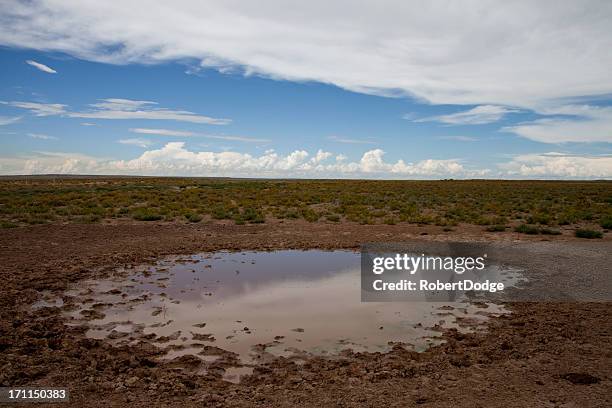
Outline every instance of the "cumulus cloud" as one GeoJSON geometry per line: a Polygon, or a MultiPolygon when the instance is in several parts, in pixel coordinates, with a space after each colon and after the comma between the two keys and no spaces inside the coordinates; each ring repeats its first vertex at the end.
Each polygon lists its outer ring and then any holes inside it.
{"type": "Polygon", "coordinates": [[[511,132],[523,137],[540,142],[547,143],[588,142],[603,142],[612,143],[612,107],[601,107],[586,105],[567,105],[542,109],[540,113],[552,116],[503,128],[506,132],[511,132]]]}
{"type": "Polygon", "coordinates": [[[206,151],[193,151],[186,148],[184,142],[170,142],[160,148],[145,151],[137,157],[127,160],[116,160],[101,158],[75,153],[39,152],[28,156],[14,157],[0,157],[0,172],[4,174],[104,174],[200,176],[273,177],[320,178],[382,178],[387,179],[456,178],[507,178],[544,179],[548,178],[577,179],[612,178],[612,156],[590,156],[566,154],[557,152],[518,155],[506,162],[497,164],[497,170],[467,168],[460,160],[441,160],[427,159],[412,163],[401,160],[393,162],[384,160],[385,152],[379,148],[365,152],[359,160],[349,161],[345,155],[319,150],[314,155],[304,150],[296,150],[284,156],[270,149],[259,156],[231,151],[216,152],[206,151]]]}
{"type": "Polygon", "coordinates": [[[79,112],[67,110],[67,105],[54,103],[20,102],[22,101],[2,102],[3,103],[15,107],[29,110],[37,116],[49,116],[60,115],[75,118],[104,119],[116,119],[120,120],[127,119],[171,120],[201,124],[224,125],[231,123],[231,119],[214,118],[193,113],[189,111],[167,109],[157,107],[157,102],[124,99],[116,98],[108,98],[96,103],[89,105],[91,109],[79,112]]]}
{"type": "Polygon", "coordinates": [[[132,145],[144,148],[148,147],[154,143],[150,140],[142,138],[128,138],[126,139],[122,139],[118,140],[118,143],[128,145],[132,145]]]}
{"type": "Polygon", "coordinates": [[[133,128],[129,131],[136,133],[154,135],[184,137],[200,137],[212,139],[234,141],[253,143],[267,143],[272,141],[268,139],[247,137],[243,136],[214,135],[187,131],[183,131],[167,129],[143,128],[133,128]]]}
{"type": "Polygon", "coordinates": [[[4,174],[96,174],[99,170],[103,159],[77,153],[49,152],[36,152],[36,153],[24,156],[14,157],[0,157],[0,171],[4,174]]]}
{"type": "Polygon", "coordinates": [[[612,3],[594,0],[580,1],[531,1],[492,2],[486,0],[466,2],[384,0],[380,2],[360,2],[357,8],[353,2],[315,0],[287,6],[277,0],[247,2],[200,0],[107,2],[59,0],[4,1],[0,11],[0,45],[64,52],[85,59],[116,63],[157,63],[172,60],[198,60],[200,67],[293,80],[313,80],[355,91],[385,95],[410,95],[434,103],[530,107],[559,98],[612,93],[612,77],[609,73],[612,62],[612,38],[609,27],[612,16],[612,3]]]}
{"type": "Polygon", "coordinates": [[[37,62],[33,60],[26,60],[26,64],[30,65],[43,72],[54,74],[58,72],[57,71],[44,64],[37,62]]]}
{"type": "Polygon", "coordinates": [[[491,105],[481,105],[468,110],[451,114],[428,117],[414,120],[416,122],[425,122],[434,121],[452,125],[475,125],[492,123],[501,120],[506,114],[517,111],[507,107],[491,105]]]}
{"type": "MultiPolygon", "coordinates": [[[[407,163],[402,160],[388,162],[384,160],[384,151],[378,149],[366,151],[359,161],[348,161],[345,155],[338,155],[322,150],[312,154],[304,150],[296,150],[286,155],[281,155],[272,150],[268,150],[259,156],[231,151],[218,152],[202,151],[192,151],[186,148],[184,142],[171,142],[158,149],[148,150],[132,160],[118,160],[98,159],[88,156],[64,153],[41,153],[28,157],[14,158],[0,158],[3,172],[7,174],[57,173],[104,174],[172,175],[201,176],[284,177],[384,178],[428,178],[451,177],[475,177],[487,174],[486,170],[467,170],[458,160],[424,160],[414,163],[407,163]]],[[[123,143],[136,144],[124,138],[123,143]]]]}
{"type": "Polygon", "coordinates": [[[564,154],[555,152],[541,154],[527,154],[514,157],[510,162],[498,165],[500,169],[510,176],[532,178],[549,178],[553,177],[564,178],[612,178],[612,156],[585,156],[564,154]]]}

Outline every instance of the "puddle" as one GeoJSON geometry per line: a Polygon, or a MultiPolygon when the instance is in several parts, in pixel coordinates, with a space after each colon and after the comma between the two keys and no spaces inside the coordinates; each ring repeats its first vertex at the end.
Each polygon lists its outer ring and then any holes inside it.
{"type": "Polygon", "coordinates": [[[64,304],[63,299],[54,297],[50,292],[44,292],[42,294],[41,299],[31,305],[32,309],[38,309],[46,307],[62,307],[64,304]]]}
{"type": "Polygon", "coordinates": [[[66,313],[74,324],[89,324],[88,336],[107,339],[116,344],[134,344],[145,340],[167,351],[163,358],[169,360],[189,355],[200,358],[204,367],[226,361],[220,355],[229,356],[234,366],[222,365],[225,380],[238,382],[241,376],[250,374],[254,365],[282,355],[299,362],[311,355],[334,356],[346,348],[355,351],[386,352],[396,343],[404,343],[405,347],[420,351],[439,342],[439,329],[453,327],[465,331],[476,330],[489,316],[507,313],[502,307],[494,304],[412,302],[364,303],[360,301],[360,254],[352,251],[287,251],[269,252],[225,252],[168,258],[153,266],[142,266],[128,270],[127,279],[83,282],[65,294],[74,297],[66,313]]]}
{"type": "Polygon", "coordinates": [[[230,367],[226,369],[224,374],[222,378],[226,381],[233,383],[239,383],[242,377],[247,375],[251,375],[253,372],[253,367],[243,366],[241,367],[230,367]]]}

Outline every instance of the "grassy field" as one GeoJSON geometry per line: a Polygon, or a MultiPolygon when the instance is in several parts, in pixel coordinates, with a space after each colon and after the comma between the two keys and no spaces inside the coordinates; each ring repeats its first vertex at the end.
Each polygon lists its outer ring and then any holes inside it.
{"type": "Polygon", "coordinates": [[[83,178],[23,177],[0,179],[0,225],[4,228],[52,222],[94,223],[109,219],[129,219],[137,221],[207,222],[211,220],[231,220],[236,223],[262,223],[275,219],[303,219],[310,222],[355,222],[364,224],[401,223],[432,224],[451,227],[460,223],[483,225],[490,231],[501,231],[511,227],[528,234],[556,234],[555,225],[591,225],[606,229],[612,228],[612,182],[494,181],[372,181],[350,180],[255,180],[188,178],[83,178]]]}

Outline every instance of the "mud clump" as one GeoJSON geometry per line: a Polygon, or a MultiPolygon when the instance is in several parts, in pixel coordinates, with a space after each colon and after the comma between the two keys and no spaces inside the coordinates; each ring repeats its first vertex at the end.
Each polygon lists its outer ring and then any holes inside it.
{"type": "Polygon", "coordinates": [[[573,384],[588,385],[592,384],[596,384],[600,382],[600,378],[591,375],[586,373],[567,373],[560,376],[573,384]]]}
{"type": "Polygon", "coordinates": [[[97,310],[91,309],[85,309],[87,310],[83,310],[79,313],[85,318],[89,320],[93,320],[102,319],[105,317],[105,314],[97,310]]]}

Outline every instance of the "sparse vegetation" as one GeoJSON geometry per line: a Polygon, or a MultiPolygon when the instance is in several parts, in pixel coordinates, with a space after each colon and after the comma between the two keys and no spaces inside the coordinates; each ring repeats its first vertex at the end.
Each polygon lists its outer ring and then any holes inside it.
{"type": "Polygon", "coordinates": [[[515,227],[515,232],[522,233],[530,235],[534,235],[539,234],[540,231],[539,228],[533,225],[524,224],[518,225],[520,226],[515,227]]]}
{"type": "Polygon", "coordinates": [[[311,222],[352,222],[364,224],[383,224],[406,223],[451,227],[463,223],[487,226],[487,231],[501,231],[518,225],[516,231],[528,234],[555,234],[559,225],[599,224],[606,229],[612,228],[612,183],[604,181],[590,182],[450,180],[440,181],[298,180],[245,180],[190,178],[101,177],[87,178],[73,177],[59,178],[39,177],[0,179],[0,228],[55,222],[103,222],[110,219],[132,219],[138,221],[200,222],[204,218],[215,220],[231,220],[239,224],[264,222],[268,219],[301,219],[311,222]]]}
{"type": "Polygon", "coordinates": [[[184,215],[187,220],[188,221],[192,223],[196,223],[200,222],[203,218],[202,216],[198,214],[189,213],[184,215]]]}
{"type": "Polygon", "coordinates": [[[602,238],[604,234],[600,231],[593,230],[589,229],[579,229],[575,231],[575,236],[581,238],[593,239],[598,238],[602,238]]]}
{"type": "Polygon", "coordinates": [[[154,221],[161,220],[163,217],[152,209],[148,208],[138,208],[132,213],[132,217],[136,220],[141,221],[154,221]]]}
{"type": "Polygon", "coordinates": [[[522,224],[513,229],[517,232],[532,235],[540,234],[545,235],[559,235],[563,234],[559,230],[546,227],[540,227],[532,225],[526,224],[522,224]]]}

